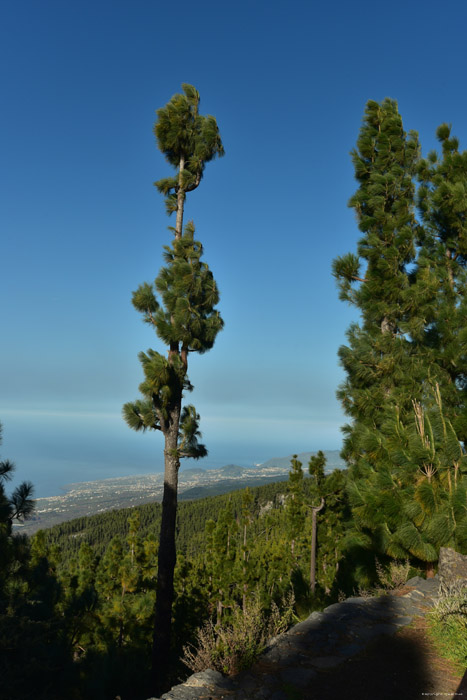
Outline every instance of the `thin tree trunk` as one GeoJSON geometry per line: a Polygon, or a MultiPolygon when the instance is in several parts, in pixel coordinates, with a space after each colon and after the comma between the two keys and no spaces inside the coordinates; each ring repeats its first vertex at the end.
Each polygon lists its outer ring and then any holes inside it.
{"type": "Polygon", "coordinates": [[[313,594],[315,593],[316,583],[316,551],[317,529],[317,513],[323,508],[325,499],[321,498],[321,502],[319,507],[312,507],[312,539],[311,546],[310,569],[310,586],[313,594]]]}
{"type": "Polygon", "coordinates": [[[125,592],[125,586],[122,586],[121,600],[122,608],[122,612],[120,616],[119,625],[118,648],[121,649],[123,645],[123,634],[124,630],[123,615],[123,607],[125,592]]]}
{"type": "Polygon", "coordinates": [[[244,527],[243,546],[243,576],[244,580],[243,584],[242,607],[244,614],[246,610],[247,591],[246,572],[246,553],[247,531],[247,526],[245,523],[244,527]]]}
{"type": "Polygon", "coordinates": [[[452,265],[452,252],[449,248],[447,249],[446,250],[446,257],[448,261],[447,264],[447,268],[449,284],[452,291],[454,288],[454,279],[452,265]]]}
{"type": "Polygon", "coordinates": [[[177,239],[181,238],[182,234],[183,224],[184,204],[185,198],[185,192],[182,186],[182,173],[184,169],[185,161],[184,156],[181,156],[179,166],[179,180],[177,194],[177,208],[176,215],[175,238],[177,239]]]}
{"type": "Polygon", "coordinates": [[[176,561],[175,536],[176,526],[178,475],[180,460],[176,453],[180,418],[180,401],[172,410],[170,416],[170,424],[165,434],[165,446],[164,455],[165,461],[164,488],[162,506],[162,516],[159,543],[157,584],[152,661],[152,671],[154,688],[158,693],[162,690],[168,667],[170,656],[172,606],[174,594],[174,572],[176,561]]]}

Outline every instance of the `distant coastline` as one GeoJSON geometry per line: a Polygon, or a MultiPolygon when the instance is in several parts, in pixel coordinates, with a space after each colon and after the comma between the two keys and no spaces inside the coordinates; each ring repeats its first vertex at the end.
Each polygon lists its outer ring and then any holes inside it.
{"type": "MultiPolygon", "coordinates": [[[[108,510],[135,506],[162,499],[163,483],[163,473],[121,476],[92,481],[74,482],[61,487],[62,495],[37,498],[35,514],[32,519],[17,528],[28,534],[74,518],[91,515],[108,510]]],[[[179,499],[200,498],[243,488],[288,479],[291,455],[286,457],[273,458],[259,465],[248,467],[231,464],[218,468],[190,468],[181,470],[179,477],[179,499]]],[[[338,450],[324,451],[327,458],[326,472],[330,472],[337,468],[345,468],[345,463],[341,460],[338,450]]],[[[305,467],[314,451],[298,454],[305,467]]]]}

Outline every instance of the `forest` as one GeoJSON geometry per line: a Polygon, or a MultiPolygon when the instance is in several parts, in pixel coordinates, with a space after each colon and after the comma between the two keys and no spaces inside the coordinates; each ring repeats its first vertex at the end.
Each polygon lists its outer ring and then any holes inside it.
{"type": "Polygon", "coordinates": [[[361,235],[355,251],[335,259],[332,271],[342,300],[358,310],[360,321],[348,328],[347,343],[337,351],[346,379],[336,392],[347,417],[342,454],[348,468],[324,475],[325,455],[319,451],[306,466],[292,458],[288,481],[177,505],[177,481],[181,458],[206,456],[199,429],[199,415],[193,405],[182,405],[182,398],[193,389],[188,377],[189,353],[210,351],[224,323],[217,309],[219,294],[192,222],[183,223],[186,196],[201,184],[206,164],[224,153],[215,117],[199,115],[199,95],[193,86],[185,85],[158,114],[155,139],[176,174],[155,183],[176,221],[172,244],[164,248],[164,264],[153,285],[144,282],[133,294],[133,305],[166,348],[165,354],[152,350],[139,354],[143,372],[140,398],[122,408],[127,425],[136,431],[159,430],[165,438],[165,485],[163,502],[71,521],[26,538],[13,532],[12,523],[33,513],[32,485],[25,482],[10,494],[6,485],[14,465],[6,459],[0,463],[0,675],[6,700],[61,698],[110,698],[143,700],[208,662],[223,673],[234,673],[248,666],[273,634],[331,602],[373,587],[399,565],[409,574],[435,575],[441,545],[467,555],[467,301],[467,157],[446,123],[437,128],[440,151],[423,156],[416,132],[405,133],[396,101],[367,102],[357,143],[351,154],[358,188],[350,200],[361,235]]]}

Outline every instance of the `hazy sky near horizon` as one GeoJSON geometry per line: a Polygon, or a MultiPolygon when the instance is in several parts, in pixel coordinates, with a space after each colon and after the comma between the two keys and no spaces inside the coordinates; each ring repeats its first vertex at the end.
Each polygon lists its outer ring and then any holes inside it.
{"type": "Polygon", "coordinates": [[[208,164],[200,188],[187,196],[186,219],[193,219],[208,262],[218,282],[225,327],[211,353],[190,359],[190,377],[196,389],[188,400],[195,402],[210,455],[200,466],[217,466],[229,462],[249,464],[298,451],[339,448],[344,417],[334,394],[343,377],[336,354],[356,313],[339,301],[330,266],[334,257],[355,249],[359,233],[347,201],[356,188],[349,153],[354,146],[367,99],[397,98],[406,130],[418,130],[424,153],[436,146],[435,131],[440,122],[450,121],[463,149],[467,144],[467,113],[465,27],[467,8],[461,1],[369,2],[212,2],[106,1],[21,0],[0,5],[2,193],[0,418],[4,431],[0,454],[17,462],[17,480],[32,479],[40,496],[69,482],[162,469],[162,436],[132,434],[121,418],[121,404],[136,397],[142,375],[137,355],[140,350],[163,348],[131,306],[131,292],[143,281],[153,281],[162,263],[162,246],[171,240],[163,200],[151,183],[172,171],[157,149],[152,131],[156,111],[186,82],[196,85],[201,95],[201,112],[216,115],[226,151],[225,157],[208,164]]]}

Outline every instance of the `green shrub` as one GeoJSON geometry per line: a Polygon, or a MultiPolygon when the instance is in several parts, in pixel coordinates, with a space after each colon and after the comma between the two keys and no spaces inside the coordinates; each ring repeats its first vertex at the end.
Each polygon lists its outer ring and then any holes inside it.
{"type": "Polygon", "coordinates": [[[210,619],[196,634],[197,641],[196,646],[190,645],[184,647],[183,663],[195,673],[210,668],[228,675],[232,675],[250,666],[267,646],[269,640],[285,631],[293,619],[294,598],[292,594],[282,601],[282,611],[273,602],[270,614],[265,614],[257,596],[250,600],[244,610],[238,607],[234,609],[230,622],[216,625],[210,619]]]}
{"type": "Polygon", "coordinates": [[[379,587],[385,590],[393,590],[402,587],[408,579],[411,566],[408,560],[403,561],[397,560],[390,561],[388,565],[384,567],[379,560],[375,557],[375,564],[376,572],[378,577],[379,587]]]}
{"type": "Polygon", "coordinates": [[[441,598],[432,612],[428,615],[429,631],[433,639],[443,655],[459,666],[459,670],[463,672],[467,664],[467,587],[463,587],[456,592],[441,598]]]}

